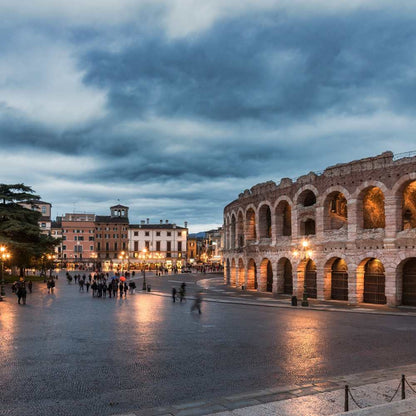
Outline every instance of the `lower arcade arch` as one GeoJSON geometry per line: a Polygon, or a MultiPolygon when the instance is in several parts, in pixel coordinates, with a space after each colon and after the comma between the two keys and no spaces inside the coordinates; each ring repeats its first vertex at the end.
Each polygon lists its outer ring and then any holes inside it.
{"type": "Polygon", "coordinates": [[[230,261],[231,260],[227,259],[226,264],[226,284],[230,284],[230,261]]]}
{"type": "Polygon", "coordinates": [[[402,305],[411,306],[416,306],[416,258],[410,258],[404,263],[402,273],[402,305]]]}
{"type": "Polygon", "coordinates": [[[266,258],[261,262],[260,271],[261,277],[261,281],[265,288],[266,292],[272,292],[273,290],[273,273],[271,261],[266,258]]]}
{"type": "Polygon", "coordinates": [[[293,276],[292,265],[289,259],[284,257],[279,260],[277,264],[277,293],[281,293],[291,295],[293,294],[293,276]]]}
{"type": "Polygon", "coordinates": [[[312,260],[308,260],[305,269],[304,279],[305,279],[304,283],[304,287],[306,288],[307,297],[312,298],[317,298],[317,281],[316,264],[312,260]]]}
{"type": "Polygon", "coordinates": [[[230,281],[230,285],[232,286],[236,286],[236,264],[235,259],[232,259],[231,264],[230,281]]]}
{"type": "Polygon", "coordinates": [[[333,262],[331,268],[331,299],[336,300],[341,300],[348,301],[348,268],[346,263],[344,259],[340,258],[336,258],[333,262]]]}
{"type": "Polygon", "coordinates": [[[248,263],[247,270],[247,289],[256,289],[258,288],[257,277],[257,270],[255,261],[251,258],[248,263]]]}
{"type": "Polygon", "coordinates": [[[245,277],[244,261],[240,258],[238,261],[237,280],[238,287],[239,286],[246,286],[245,277]]]}
{"type": "Polygon", "coordinates": [[[385,287],[385,272],[384,267],[381,261],[375,258],[372,258],[367,261],[364,267],[364,278],[363,299],[363,303],[386,304],[385,287]]]}

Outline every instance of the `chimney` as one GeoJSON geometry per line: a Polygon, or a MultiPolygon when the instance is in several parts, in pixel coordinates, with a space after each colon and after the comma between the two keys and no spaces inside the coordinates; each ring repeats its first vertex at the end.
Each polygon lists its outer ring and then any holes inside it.
{"type": "Polygon", "coordinates": [[[147,224],[149,224],[149,218],[147,218],[146,221],[147,224]]]}
{"type": "Polygon", "coordinates": [[[184,223],[184,228],[187,228],[188,227],[188,223],[186,220],[184,223]]]}
{"type": "Polygon", "coordinates": [[[161,224],[163,224],[163,220],[161,218],[160,223],[161,224]]]}
{"type": "Polygon", "coordinates": [[[169,220],[165,220],[165,223],[168,224],[169,222],[169,220]]]}

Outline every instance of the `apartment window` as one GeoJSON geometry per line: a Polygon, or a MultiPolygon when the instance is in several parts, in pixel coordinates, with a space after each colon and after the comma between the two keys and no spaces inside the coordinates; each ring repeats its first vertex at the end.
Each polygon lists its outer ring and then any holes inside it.
{"type": "Polygon", "coordinates": [[[179,237],[181,237],[181,232],[178,232],[177,235],[179,237]]]}
{"type": "Polygon", "coordinates": [[[126,248],[126,244],[124,241],[122,244],[122,249],[125,250],[126,248]]]}
{"type": "Polygon", "coordinates": [[[171,251],[171,241],[167,241],[167,251],[171,251]]]}
{"type": "Polygon", "coordinates": [[[167,232],[167,235],[168,237],[171,236],[171,232],[167,232]]]}
{"type": "Polygon", "coordinates": [[[117,227],[113,227],[113,231],[117,231],[117,227]]]}
{"type": "Polygon", "coordinates": [[[156,241],[156,251],[160,251],[161,249],[161,242],[160,241],[156,241]]]}
{"type": "Polygon", "coordinates": [[[92,236],[90,236],[89,239],[89,241],[94,241],[94,237],[92,236]]]}
{"type": "Polygon", "coordinates": [[[138,241],[134,241],[134,251],[138,251],[138,241]]]}
{"type": "Polygon", "coordinates": [[[157,233],[156,231],[156,236],[160,236],[161,234],[159,230],[157,233]]]}
{"type": "Polygon", "coordinates": [[[113,238],[115,239],[116,238],[116,234],[113,234],[113,238]]]}
{"type": "Polygon", "coordinates": [[[65,240],[66,240],[66,236],[62,236],[62,239],[65,240]]]}
{"type": "Polygon", "coordinates": [[[149,236],[150,235],[149,231],[146,231],[145,234],[145,236],[149,236]]]}
{"type": "Polygon", "coordinates": [[[134,236],[138,236],[138,232],[136,230],[134,233],[134,236]]]}
{"type": "Polygon", "coordinates": [[[114,250],[117,251],[118,249],[118,245],[116,241],[114,244],[114,250]]]}
{"type": "Polygon", "coordinates": [[[76,245],[74,248],[74,252],[76,252],[81,253],[82,251],[82,246],[80,245],[76,245]]]}
{"type": "Polygon", "coordinates": [[[44,228],[46,228],[46,223],[41,223],[41,227],[44,228]]]}
{"type": "Polygon", "coordinates": [[[101,245],[99,241],[97,244],[97,250],[100,251],[101,249],[101,245]]]}
{"type": "Polygon", "coordinates": [[[44,206],[41,207],[42,214],[46,214],[46,207],[44,206]]]}
{"type": "Polygon", "coordinates": [[[150,248],[150,241],[145,241],[145,246],[148,251],[150,248]]]}
{"type": "Polygon", "coordinates": [[[94,246],[90,246],[90,251],[93,251],[94,250],[94,246]]]}
{"type": "Polygon", "coordinates": [[[66,250],[66,245],[63,245],[62,248],[62,250],[66,250]]]}
{"type": "Polygon", "coordinates": [[[78,241],[84,241],[84,237],[82,236],[78,236],[78,241]]]}
{"type": "Polygon", "coordinates": [[[104,243],[106,244],[106,251],[110,250],[109,249],[109,243],[108,242],[104,243]]]}
{"type": "Polygon", "coordinates": [[[181,252],[182,250],[182,243],[180,240],[178,243],[178,251],[181,252]]]}

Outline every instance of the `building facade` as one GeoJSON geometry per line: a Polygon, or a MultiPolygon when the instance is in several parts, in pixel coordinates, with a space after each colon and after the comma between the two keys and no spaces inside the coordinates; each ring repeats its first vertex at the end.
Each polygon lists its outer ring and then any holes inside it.
{"type": "Polygon", "coordinates": [[[38,223],[42,234],[51,235],[51,212],[52,204],[44,201],[33,201],[26,203],[20,203],[21,206],[28,209],[35,210],[41,213],[41,217],[38,223]]]}
{"type": "Polygon", "coordinates": [[[160,220],[160,224],[150,224],[149,219],[138,224],[131,224],[129,228],[129,257],[130,267],[137,268],[141,268],[145,265],[152,267],[181,268],[186,264],[187,242],[188,228],[182,227],[172,224],[167,221],[160,220]]]}
{"type": "Polygon", "coordinates": [[[95,214],[89,214],[73,213],[63,215],[61,222],[63,243],[62,241],[62,261],[67,263],[80,264],[90,263],[94,262],[95,254],[95,214]]]}
{"type": "Polygon", "coordinates": [[[256,185],[240,194],[238,198],[224,208],[224,279],[227,284],[254,290],[302,296],[305,291],[309,298],[342,300],[354,304],[363,302],[383,304],[416,306],[416,156],[396,157],[389,151],[378,156],[329,167],[320,176],[312,172],[299,178],[295,181],[285,178],[277,185],[272,181],[256,185]]]}

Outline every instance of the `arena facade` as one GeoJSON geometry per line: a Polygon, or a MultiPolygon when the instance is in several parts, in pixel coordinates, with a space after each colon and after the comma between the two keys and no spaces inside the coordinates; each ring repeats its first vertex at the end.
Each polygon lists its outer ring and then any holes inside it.
{"type": "Polygon", "coordinates": [[[224,210],[224,279],[227,284],[243,289],[302,296],[305,290],[309,298],[344,301],[351,304],[369,303],[416,306],[416,156],[412,154],[394,156],[392,152],[386,152],[378,156],[329,167],[319,174],[312,172],[293,180],[284,177],[277,186],[273,181],[258,184],[240,194],[239,198],[227,205],[224,210]],[[304,240],[308,246],[302,250],[304,240]]]}

